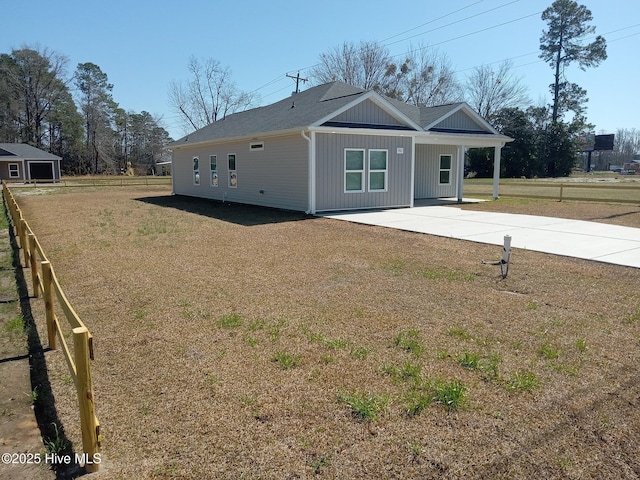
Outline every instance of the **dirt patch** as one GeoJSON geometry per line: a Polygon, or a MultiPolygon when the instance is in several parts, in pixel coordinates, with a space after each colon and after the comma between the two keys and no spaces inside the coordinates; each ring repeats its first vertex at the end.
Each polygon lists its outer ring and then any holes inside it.
{"type": "MultiPolygon", "coordinates": [[[[96,355],[93,377],[104,442],[100,477],[118,478],[637,478],[640,413],[640,302],[636,294],[640,270],[518,250],[514,251],[509,277],[502,280],[496,268],[480,264],[498,253],[493,246],[304,216],[300,214],[170,196],[165,188],[86,190],[39,196],[17,196],[25,215],[47,253],[70,300],[94,336],[96,355]]],[[[58,410],[69,438],[80,444],[74,388],[61,355],[51,351],[46,358],[58,410]]],[[[620,210],[599,211],[597,216],[619,215],[620,210]]],[[[35,304],[34,318],[45,318],[35,304]]]]}
{"type": "Polygon", "coordinates": [[[0,235],[0,454],[2,458],[0,465],[0,477],[7,480],[49,479],[56,477],[43,462],[46,453],[33,409],[40,392],[31,385],[28,337],[20,306],[20,302],[14,274],[12,251],[5,221],[0,235]]]}

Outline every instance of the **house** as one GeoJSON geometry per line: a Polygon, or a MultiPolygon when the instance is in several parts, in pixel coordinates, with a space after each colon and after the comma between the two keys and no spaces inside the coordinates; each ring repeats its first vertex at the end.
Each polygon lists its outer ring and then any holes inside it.
{"type": "Polygon", "coordinates": [[[61,173],[60,166],[61,157],[55,155],[26,144],[10,143],[0,143],[0,179],[10,181],[22,181],[43,180],[56,181],[60,180],[61,173]]]}
{"type": "Polygon", "coordinates": [[[495,147],[494,198],[498,196],[500,149],[511,139],[500,134],[464,102],[422,109],[340,82],[332,82],[314,87],[273,104],[230,115],[182,138],[167,146],[172,152],[173,193],[177,194],[302,211],[313,214],[324,211],[414,206],[415,199],[450,197],[462,198],[465,149],[475,147],[495,147]]]}

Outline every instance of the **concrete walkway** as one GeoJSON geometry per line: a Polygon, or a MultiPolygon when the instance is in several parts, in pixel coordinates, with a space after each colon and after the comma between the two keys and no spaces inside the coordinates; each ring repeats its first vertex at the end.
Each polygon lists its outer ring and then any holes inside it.
{"type": "Polygon", "coordinates": [[[411,208],[365,211],[341,212],[322,214],[323,217],[349,221],[357,223],[380,226],[503,246],[505,235],[510,235],[512,247],[633,267],[640,268],[640,229],[636,228],[560,218],[473,211],[466,211],[459,208],[447,206],[420,206],[411,208]]]}

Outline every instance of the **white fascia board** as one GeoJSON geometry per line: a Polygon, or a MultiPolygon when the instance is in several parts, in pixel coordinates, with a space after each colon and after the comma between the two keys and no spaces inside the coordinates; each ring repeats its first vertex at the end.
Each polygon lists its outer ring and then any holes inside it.
{"type": "Polygon", "coordinates": [[[431,128],[435,126],[443,121],[447,118],[461,110],[467,114],[475,121],[492,133],[496,135],[500,135],[498,131],[492,126],[481,116],[472,108],[465,102],[461,102],[457,107],[446,113],[446,114],[424,127],[424,130],[427,131],[431,128]]]}
{"type": "Polygon", "coordinates": [[[437,132],[426,132],[416,135],[416,144],[447,145],[463,145],[469,148],[488,147],[502,147],[507,143],[515,139],[499,134],[488,134],[484,135],[470,134],[456,134],[437,132]]]}
{"type": "Polygon", "coordinates": [[[318,127],[352,108],[356,105],[369,99],[381,108],[387,113],[401,122],[418,131],[422,131],[422,128],[388,102],[382,97],[374,91],[369,91],[356,99],[315,122],[310,127],[318,127]]]}
{"type": "Polygon", "coordinates": [[[378,136],[411,137],[415,137],[417,132],[409,130],[395,130],[377,129],[357,128],[335,127],[315,126],[317,127],[310,127],[306,130],[321,133],[337,134],[348,135],[361,135],[378,136]]]}

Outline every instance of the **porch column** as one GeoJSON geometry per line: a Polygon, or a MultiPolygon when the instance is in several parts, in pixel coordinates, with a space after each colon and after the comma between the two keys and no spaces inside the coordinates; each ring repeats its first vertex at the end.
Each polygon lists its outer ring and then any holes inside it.
{"type": "Polygon", "coordinates": [[[493,199],[496,200],[499,198],[499,189],[500,169],[501,155],[501,151],[502,145],[498,146],[495,146],[494,151],[494,162],[493,185],[493,199]]]}
{"type": "Polygon", "coordinates": [[[464,170],[465,146],[461,145],[462,146],[458,146],[458,151],[457,158],[458,162],[457,187],[457,199],[458,203],[462,203],[463,197],[464,170]]]}

